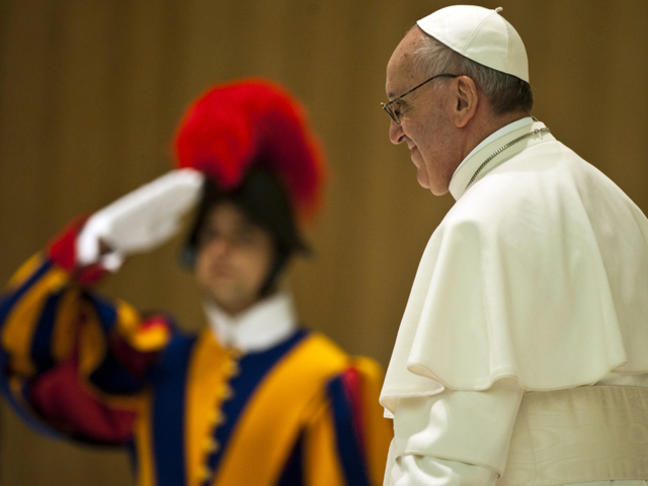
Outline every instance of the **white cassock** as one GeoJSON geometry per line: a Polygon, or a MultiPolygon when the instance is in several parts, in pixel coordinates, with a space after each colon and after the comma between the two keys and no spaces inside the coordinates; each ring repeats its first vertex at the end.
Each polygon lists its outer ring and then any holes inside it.
{"type": "Polygon", "coordinates": [[[385,486],[493,485],[526,486],[569,484],[607,484],[648,485],[648,412],[648,221],[639,208],[607,177],[554,138],[543,124],[527,117],[498,130],[475,148],[455,171],[449,189],[457,201],[432,235],[424,252],[408,300],[382,390],[381,403],[393,418],[395,431],[386,468],[385,486]]]}

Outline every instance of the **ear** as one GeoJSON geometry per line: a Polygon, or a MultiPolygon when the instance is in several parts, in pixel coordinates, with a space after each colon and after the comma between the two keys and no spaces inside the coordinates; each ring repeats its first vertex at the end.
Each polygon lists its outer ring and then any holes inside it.
{"type": "Polygon", "coordinates": [[[475,83],[470,77],[463,75],[456,78],[454,83],[455,89],[455,99],[456,103],[453,112],[454,123],[457,128],[463,128],[474,118],[479,102],[479,92],[475,83]]]}

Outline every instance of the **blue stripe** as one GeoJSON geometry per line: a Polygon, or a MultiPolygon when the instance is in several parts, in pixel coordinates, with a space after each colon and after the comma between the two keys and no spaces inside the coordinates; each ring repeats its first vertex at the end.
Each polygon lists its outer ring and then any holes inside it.
{"type": "Polygon", "coordinates": [[[106,335],[107,335],[113,326],[117,318],[117,312],[114,305],[109,301],[89,292],[83,292],[83,297],[91,302],[96,312],[103,330],[106,335]]]}
{"type": "Polygon", "coordinates": [[[129,459],[129,463],[131,468],[132,475],[135,479],[138,476],[139,466],[137,450],[135,440],[136,439],[132,438],[127,442],[126,447],[129,459]]]}
{"type": "MultiPolygon", "coordinates": [[[[230,386],[234,392],[232,398],[224,403],[221,409],[225,417],[225,423],[215,428],[214,438],[221,447],[216,453],[210,455],[207,460],[207,466],[212,471],[216,471],[219,466],[232,434],[245,406],[261,381],[276,364],[283,357],[308,335],[307,330],[298,330],[295,334],[282,343],[265,351],[244,355],[239,362],[240,373],[232,379],[230,386]]],[[[203,484],[211,484],[210,479],[203,484]]]]}
{"type": "MultiPolygon", "coordinates": [[[[103,360],[96,370],[91,373],[89,380],[103,391],[110,394],[129,395],[135,394],[141,390],[144,385],[145,380],[132,374],[126,367],[117,360],[111,352],[108,352],[103,360]]],[[[111,344],[107,342],[107,347],[111,344]]]]}
{"type": "Polygon", "coordinates": [[[353,410],[350,399],[347,395],[342,377],[338,376],[329,382],[327,386],[327,391],[332,404],[338,453],[346,479],[347,485],[360,486],[370,486],[370,481],[367,473],[362,446],[355,432],[353,410]]]}
{"type": "Polygon", "coordinates": [[[51,261],[45,261],[32,275],[29,279],[13,293],[5,296],[0,301],[0,327],[3,326],[9,314],[14,306],[32,286],[48,272],[52,265],[51,261]]]}
{"type": "MultiPolygon", "coordinates": [[[[33,414],[31,409],[25,409],[22,402],[17,399],[12,392],[9,383],[10,370],[9,369],[9,359],[8,355],[4,349],[0,348],[0,391],[4,394],[13,410],[17,413],[19,417],[37,432],[43,435],[51,437],[61,437],[61,435],[54,430],[38,420],[33,414]]],[[[6,321],[13,308],[28,291],[49,271],[52,266],[51,262],[47,260],[39,267],[32,274],[20,287],[12,293],[4,296],[0,299],[0,328],[6,324],[6,321]]],[[[25,395],[25,387],[23,386],[22,394],[25,395]]]]}
{"type": "Polygon", "coordinates": [[[63,294],[63,290],[48,297],[45,303],[44,307],[33,335],[30,352],[30,356],[36,367],[37,374],[43,373],[47,369],[51,368],[54,363],[51,351],[51,346],[57,311],[59,302],[63,294]]]}
{"type": "Polygon", "coordinates": [[[153,371],[152,376],[154,390],[152,428],[152,439],[154,455],[154,465],[157,481],[157,486],[175,486],[185,484],[187,478],[185,464],[185,415],[186,383],[192,348],[196,340],[196,336],[188,336],[176,334],[164,351],[160,365],[153,371]]]}
{"type": "Polygon", "coordinates": [[[303,458],[304,436],[303,431],[299,436],[291,453],[286,462],[282,473],[276,485],[277,486],[304,486],[303,458]]]}

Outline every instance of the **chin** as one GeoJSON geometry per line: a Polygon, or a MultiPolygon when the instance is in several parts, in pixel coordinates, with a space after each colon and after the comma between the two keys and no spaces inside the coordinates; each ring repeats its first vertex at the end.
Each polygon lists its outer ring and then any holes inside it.
{"type": "Polygon", "coordinates": [[[431,186],[426,188],[435,196],[442,196],[448,193],[448,188],[447,186],[439,187],[431,186]]]}
{"type": "Polygon", "coordinates": [[[436,196],[442,196],[447,194],[449,184],[442,182],[433,180],[425,171],[421,169],[417,173],[417,180],[419,184],[422,188],[426,189],[436,196]]]}
{"type": "Polygon", "coordinates": [[[421,167],[417,166],[417,173],[416,175],[418,184],[423,188],[425,189],[429,189],[429,184],[427,175],[423,169],[421,167]]]}
{"type": "Polygon", "coordinates": [[[212,302],[216,304],[219,308],[227,313],[227,314],[234,315],[238,314],[250,306],[246,303],[242,302],[240,298],[231,296],[221,296],[211,295],[212,302]]]}
{"type": "Polygon", "coordinates": [[[448,185],[430,183],[427,178],[418,176],[417,180],[419,184],[422,188],[426,189],[430,192],[435,196],[442,196],[448,193],[448,185]]]}

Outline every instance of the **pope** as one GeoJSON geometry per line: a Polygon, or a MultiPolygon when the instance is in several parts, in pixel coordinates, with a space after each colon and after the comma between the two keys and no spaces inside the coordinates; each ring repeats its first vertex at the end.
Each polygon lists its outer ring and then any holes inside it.
{"type": "Polygon", "coordinates": [[[384,485],[401,486],[613,484],[644,485],[648,479],[648,321],[648,221],[639,208],[606,176],[556,139],[548,126],[531,116],[533,102],[526,49],[519,34],[498,10],[463,5],[444,8],[418,20],[396,47],[386,67],[386,89],[389,100],[382,105],[390,118],[389,137],[393,144],[406,144],[420,185],[437,196],[449,192],[456,201],[432,234],[422,256],[404,312],[380,399],[395,422],[384,485]]]}

